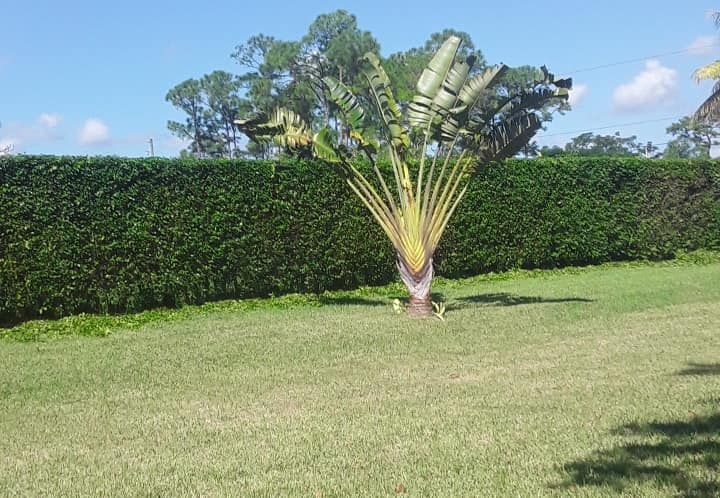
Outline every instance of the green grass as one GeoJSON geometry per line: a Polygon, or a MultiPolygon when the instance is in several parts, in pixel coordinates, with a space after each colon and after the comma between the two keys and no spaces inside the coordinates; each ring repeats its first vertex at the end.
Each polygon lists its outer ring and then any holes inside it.
{"type": "Polygon", "coordinates": [[[720,496],[720,264],[691,262],[653,265],[618,265],[551,272],[526,272],[437,284],[436,290],[448,304],[446,321],[412,321],[394,314],[389,303],[399,290],[396,286],[359,292],[226,303],[121,317],[81,317],[52,322],[35,322],[4,331],[0,347],[0,494],[42,496],[395,496],[398,490],[409,496],[606,496],[622,492],[629,496],[720,496]]]}

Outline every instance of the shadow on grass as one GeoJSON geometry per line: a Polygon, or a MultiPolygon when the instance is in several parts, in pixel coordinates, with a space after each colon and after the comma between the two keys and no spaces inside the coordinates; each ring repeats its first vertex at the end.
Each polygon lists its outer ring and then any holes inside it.
{"type": "Polygon", "coordinates": [[[692,363],[688,363],[687,368],[683,369],[676,374],[685,376],[690,375],[697,376],[716,375],[720,375],[720,363],[710,364],[695,363],[691,362],[692,363]]]}
{"type": "Polygon", "coordinates": [[[338,296],[319,296],[318,301],[323,305],[347,305],[370,306],[390,306],[394,299],[399,299],[403,301],[407,300],[402,296],[396,296],[370,297],[338,296]]]}
{"type": "MultiPolygon", "coordinates": [[[[318,296],[318,302],[324,305],[347,305],[370,306],[391,306],[395,299],[406,305],[409,297],[405,294],[390,294],[390,295],[362,297],[358,296],[328,296],[324,295],[318,296]]],[[[431,293],[431,300],[435,302],[447,302],[446,296],[441,293],[431,293]]]]}
{"type": "Polygon", "coordinates": [[[524,296],[508,293],[488,293],[458,298],[457,301],[464,304],[472,304],[498,306],[513,306],[529,304],[546,303],[555,303],[578,302],[586,303],[593,302],[593,300],[584,298],[546,298],[539,296],[524,296]]]}
{"type": "Polygon", "coordinates": [[[609,450],[598,451],[586,458],[565,465],[563,469],[569,476],[568,480],[557,486],[568,490],[581,486],[600,486],[612,489],[614,493],[620,493],[630,485],[647,484],[673,490],[679,496],[686,498],[720,496],[720,412],[706,416],[693,416],[686,420],[625,425],[616,430],[615,434],[627,437],[632,441],[609,450]]]}
{"type": "MultiPolygon", "coordinates": [[[[433,293],[431,299],[435,302],[445,302],[448,311],[466,308],[476,305],[481,306],[513,306],[530,304],[545,303],[581,302],[585,303],[594,301],[590,299],[580,298],[546,298],[538,296],[524,296],[508,293],[489,293],[463,297],[455,299],[448,299],[443,293],[433,293]]],[[[373,306],[389,306],[395,298],[404,303],[407,303],[407,295],[397,295],[370,297],[348,296],[318,296],[319,303],[326,305],[350,305],[373,306]]]]}

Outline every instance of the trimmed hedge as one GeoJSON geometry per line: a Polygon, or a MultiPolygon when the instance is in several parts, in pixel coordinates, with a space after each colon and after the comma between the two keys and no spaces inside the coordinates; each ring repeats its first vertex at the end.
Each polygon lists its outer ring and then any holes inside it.
{"type": "MultiPolygon", "coordinates": [[[[115,313],[223,299],[379,285],[395,279],[393,248],[337,173],[321,163],[296,161],[272,162],[17,156],[0,158],[0,322],[11,323],[34,317],[54,317],[81,312],[115,313]]],[[[439,274],[450,277],[510,269],[578,265],[639,258],[660,259],[693,249],[720,249],[720,165],[713,161],[652,161],[640,159],[556,158],[527,161],[509,161],[484,168],[472,183],[441,244],[435,262],[439,274]]]]}

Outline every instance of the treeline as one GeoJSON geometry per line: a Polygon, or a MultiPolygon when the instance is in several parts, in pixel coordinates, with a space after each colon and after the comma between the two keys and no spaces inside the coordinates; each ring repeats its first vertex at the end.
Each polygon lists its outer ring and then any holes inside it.
{"type": "MultiPolygon", "coordinates": [[[[343,9],[318,16],[300,40],[280,40],[264,34],[255,35],[236,46],[231,56],[238,64],[239,74],[217,71],[181,82],[168,92],[166,100],[185,113],[185,121],[168,121],[168,128],[175,135],[189,142],[187,153],[197,157],[249,157],[266,159],[276,156],[278,151],[267,145],[247,143],[233,126],[233,120],[257,113],[269,112],[279,106],[293,111],[313,128],[329,125],[340,138],[347,135],[338,118],[340,113],[317,84],[321,77],[331,76],[346,85],[357,94],[365,94],[363,87],[361,56],[368,51],[380,53],[380,44],[371,32],[361,29],[355,16],[343,9]]],[[[478,73],[487,68],[489,64],[468,33],[448,29],[430,35],[424,45],[392,54],[382,60],[400,105],[405,106],[415,93],[415,85],[422,71],[445,39],[452,35],[459,36],[464,41],[461,57],[476,56],[473,72],[478,73]]],[[[499,95],[516,95],[536,78],[539,68],[521,65],[508,71],[498,89],[499,95]]],[[[543,122],[550,121],[554,112],[563,112],[571,108],[563,99],[546,103],[540,111],[543,122]]],[[[532,146],[523,152],[530,156],[532,146]]]]}
{"type": "Polygon", "coordinates": [[[659,146],[651,142],[640,142],[636,136],[622,137],[619,132],[609,135],[595,134],[591,132],[583,133],[571,139],[564,147],[558,146],[533,147],[531,155],[550,157],[561,156],[583,156],[596,157],[601,156],[624,157],[635,157],[675,159],[693,159],[710,158],[713,147],[720,145],[720,131],[715,124],[697,121],[689,117],[683,117],[666,128],[666,132],[672,137],[667,143],[663,151],[660,151],[659,146]]]}

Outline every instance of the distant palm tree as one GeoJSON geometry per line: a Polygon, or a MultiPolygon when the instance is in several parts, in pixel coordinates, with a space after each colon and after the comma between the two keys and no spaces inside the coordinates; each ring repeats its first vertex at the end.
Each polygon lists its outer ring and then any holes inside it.
{"type": "MultiPolygon", "coordinates": [[[[720,60],[717,60],[696,70],[693,75],[697,82],[705,80],[713,80],[715,83],[711,94],[696,111],[694,115],[695,120],[707,122],[715,122],[720,121],[720,60]]],[[[711,12],[716,27],[720,27],[720,11],[711,12]]]]}

